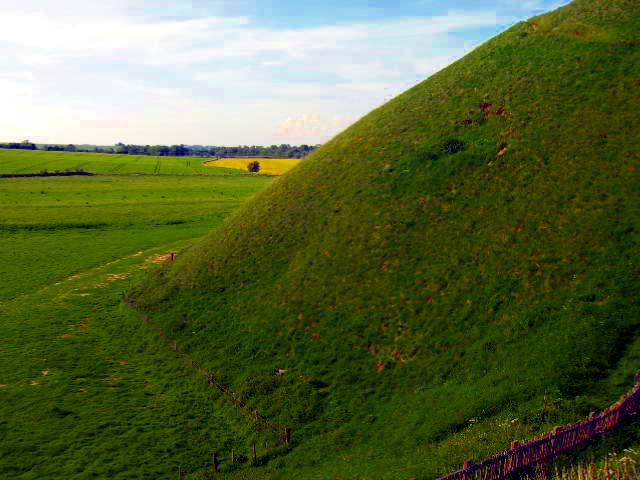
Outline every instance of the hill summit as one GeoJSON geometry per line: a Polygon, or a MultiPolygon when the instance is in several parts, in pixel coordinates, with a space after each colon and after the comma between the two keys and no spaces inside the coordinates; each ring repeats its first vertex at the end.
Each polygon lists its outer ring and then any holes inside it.
{"type": "Polygon", "coordinates": [[[270,418],[293,429],[292,449],[261,468],[266,476],[369,478],[433,477],[460,466],[464,457],[478,460],[507,447],[512,439],[525,438],[609,404],[629,388],[640,359],[640,337],[640,2],[633,0],[576,0],[568,6],[518,24],[445,69],[376,110],[330,141],[249,203],[229,221],[131,293],[141,307],[150,311],[153,321],[187,347],[189,352],[270,418]]]}

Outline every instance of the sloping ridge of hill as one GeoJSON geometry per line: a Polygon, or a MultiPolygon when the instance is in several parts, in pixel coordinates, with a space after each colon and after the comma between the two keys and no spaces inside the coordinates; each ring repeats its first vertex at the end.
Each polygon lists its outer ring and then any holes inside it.
{"type": "Polygon", "coordinates": [[[259,469],[265,476],[334,478],[429,478],[459,467],[464,457],[479,460],[507,447],[512,439],[524,439],[608,405],[631,387],[640,358],[640,2],[633,0],[576,0],[568,6],[515,25],[460,60],[361,119],[248,203],[235,217],[130,293],[142,307],[209,369],[273,421],[293,428],[292,447],[259,469]]]}

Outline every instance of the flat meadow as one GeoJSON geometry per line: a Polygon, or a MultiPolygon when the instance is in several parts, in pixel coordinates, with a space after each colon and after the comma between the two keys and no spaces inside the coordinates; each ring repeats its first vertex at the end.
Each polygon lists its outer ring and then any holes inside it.
{"type": "MultiPolygon", "coordinates": [[[[193,174],[186,173],[187,163],[181,164],[186,169],[175,175],[103,175],[87,177],[0,178],[0,478],[165,478],[208,467],[213,449],[234,447],[241,454],[247,443],[235,445],[236,438],[246,438],[247,422],[207,386],[139,316],[126,307],[121,298],[130,285],[166,261],[170,252],[178,252],[221,223],[241,204],[275,180],[268,177],[248,175],[201,175],[192,164],[193,174]]],[[[154,159],[44,152],[6,151],[0,151],[0,173],[50,171],[79,168],[89,171],[106,171],[109,162],[129,162],[117,171],[153,171],[154,159]],[[91,160],[83,167],[77,160],[83,156],[91,160]]]]}
{"type": "Polygon", "coordinates": [[[144,174],[151,175],[203,175],[238,174],[237,169],[207,167],[202,164],[207,159],[196,157],[175,157],[165,156],[159,157],[143,155],[108,154],[77,152],[58,152],[0,149],[0,174],[16,174],[39,173],[45,169],[52,173],[59,171],[82,169],[87,172],[111,175],[144,174]]]}

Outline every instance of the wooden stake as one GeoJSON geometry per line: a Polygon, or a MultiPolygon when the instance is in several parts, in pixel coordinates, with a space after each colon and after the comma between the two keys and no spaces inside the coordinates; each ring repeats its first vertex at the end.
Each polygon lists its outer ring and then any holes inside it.
{"type": "Polygon", "coordinates": [[[256,444],[254,440],[253,445],[253,464],[256,465],[257,465],[257,457],[256,444]]]}
{"type": "Polygon", "coordinates": [[[466,471],[470,466],[471,464],[471,460],[469,459],[465,459],[463,465],[463,470],[465,470],[463,477],[464,480],[471,480],[471,475],[469,475],[466,471]]]}
{"type": "Polygon", "coordinates": [[[605,458],[604,469],[605,480],[611,480],[611,477],[609,467],[608,458],[605,458]]]}
{"type": "Polygon", "coordinates": [[[541,480],[548,480],[548,475],[547,470],[544,464],[539,464],[536,468],[536,478],[537,478],[541,480]]]}
{"type": "Polygon", "coordinates": [[[624,460],[624,478],[628,480],[631,480],[632,478],[630,474],[629,463],[630,463],[630,459],[627,457],[625,457],[624,460]]]}
{"type": "Polygon", "coordinates": [[[234,464],[236,463],[235,451],[232,447],[231,454],[231,463],[234,464]]]}

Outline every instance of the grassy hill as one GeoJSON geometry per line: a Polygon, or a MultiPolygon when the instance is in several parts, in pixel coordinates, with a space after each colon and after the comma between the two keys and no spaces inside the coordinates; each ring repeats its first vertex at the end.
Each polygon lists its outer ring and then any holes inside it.
{"type": "Polygon", "coordinates": [[[324,478],[431,478],[460,466],[464,458],[480,459],[508,446],[512,439],[525,438],[608,405],[631,387],[640,360],[640,177],[640,3],[636,0],[578,0],[558,10],[516,25],[441,72],[364,117],[274,183],[211,235],[131,292],[141,308],[148,310],[156,326],[170,333],[195,358],[274,422],[290,426],[294,433],[291,448],[258,469],[239,469],[236,476],[324,478]]]}

